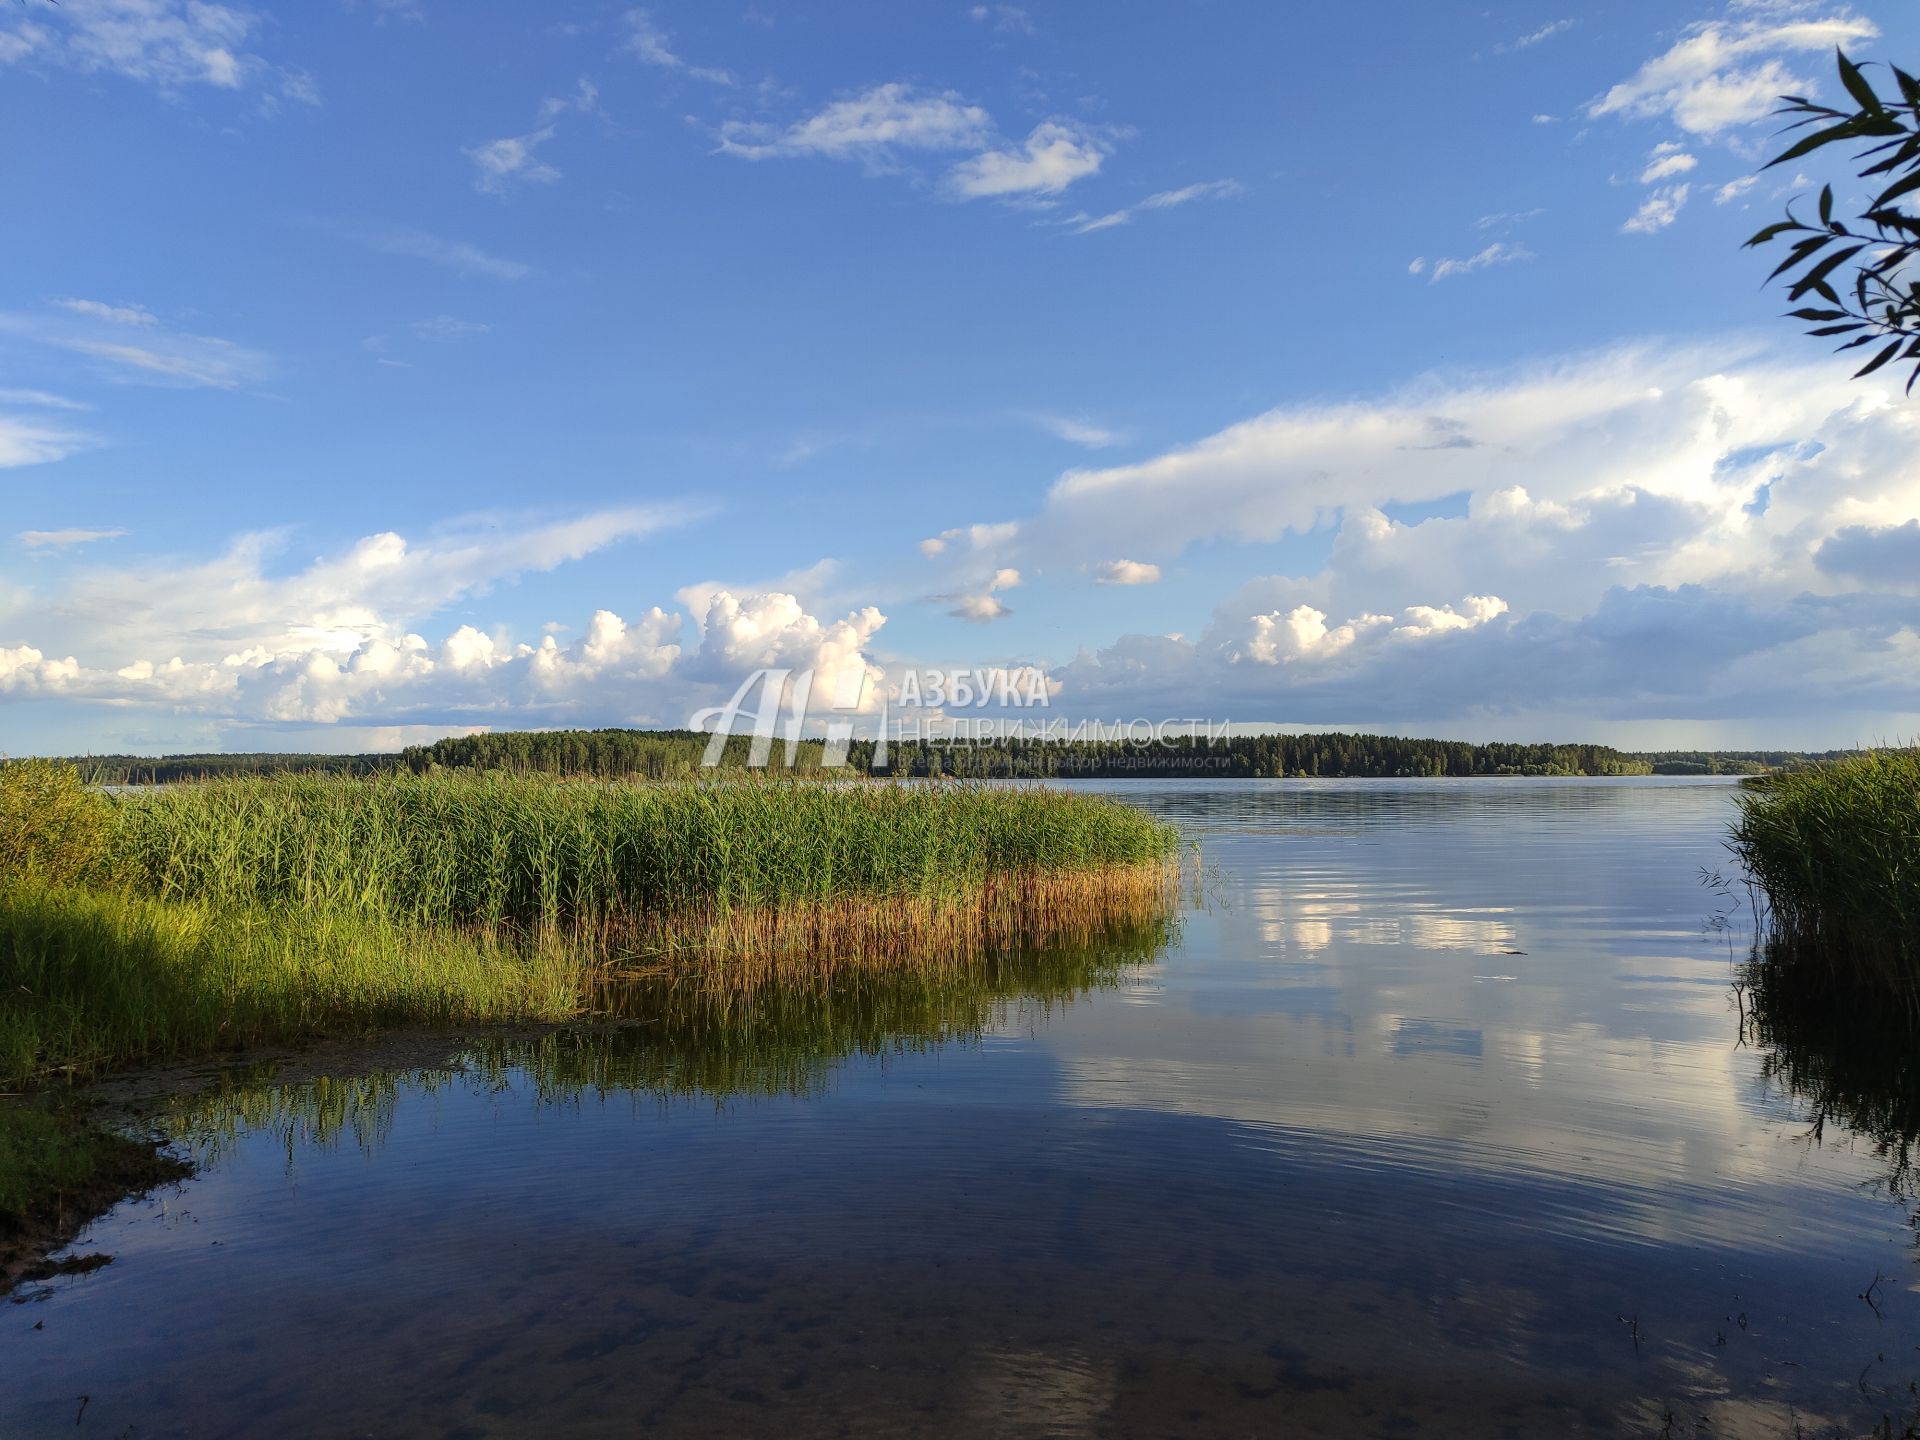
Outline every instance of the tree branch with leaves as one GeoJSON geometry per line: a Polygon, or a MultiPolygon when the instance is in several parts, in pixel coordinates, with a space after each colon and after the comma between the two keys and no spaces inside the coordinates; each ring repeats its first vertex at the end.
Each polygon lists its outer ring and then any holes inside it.
{"type": "Polygon", "coordinates": [[[1838,143],[1869,141],[1854,157],[1858,177],[1878,191],[1853,220],[1836,220],[1832,185],[1823,186],[1817,203],[1818,223],[1803,222],[1788,205],[1786,219],[1761,230],[1745,243],[1753,248],[1797,235],[1787,255],[1767,278],[1784,279],[1791,302],[1814,298],[1826,303],[1793,309],[1789,316],[1808,323],[1812,337],[1843,337],[1839,350],[1881,346],[1854,375],[1866,376],[1895,361],[1914,362],[1907,384],[1909,394],[1920,379],[1920,217],[1897,207],[1901,201],[1920,192],[1920,81],[1896,66],[1887,66],[1898,92],[1897,98],[1883,98],[1857,65],[1838,52],[1841,83],[1858,108],[1850,112],[1818,104],[1801,96],[1784,96],[1777,114],[1802,117],[1787,127],[1787,133],[1815,126],[1762,168],[1770,169],[1838,143]]]}

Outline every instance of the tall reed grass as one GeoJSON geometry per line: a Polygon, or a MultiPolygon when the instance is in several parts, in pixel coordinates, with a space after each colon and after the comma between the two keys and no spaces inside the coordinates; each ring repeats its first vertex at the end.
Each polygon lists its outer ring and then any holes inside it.
{"type": "Polygon", "coordinates": [[[523,1019],[561,1019],[576,1012],[582,991],[579,962],[551,945],[511,948],[487,936],[395,926],[348,914],[267,910],[157,900],[109,891],[0,880],[0,1089],[62,1073],[78,1075],[132,1061],[202,1053],[321,1031],[409,1023],[471,1023],[523,1019]]]}
{"type": "Polygon", "coordinates": [[[1865,983],[1920,1005],[1920,748],[1874,749],[1854,757],[1747,783],[1730,843],[1764,897],[1770,928],[1799,964],[1821,966],[1854,984],[1865,983]]]}
{"type": "Polygon", "coordinates": [[[1018,914],[1042,924],[1051,913],[1072,924],[1070,875],[1096,876],[1119,867],[1159,865],[1174,851],[1175,832],[1133,808],[1100,798],[1032,788],[760,781],[632,786],[496,773],[446,773],[349,779],[291,776],[211,782],[120,801],[112,851],[125,882],[144,894],[211,905],[354,914],[398,924],[455,927],[506,937],[561,936],[604,953],[707,945],[730,950],[811,935],[814,949],[923,929],[926,943],[945,941],[949,914],[1018,914]]]}
{"type": "Polygon", "coordinates": [[[86,791],[71,771],[0,766],[0,814],[16,820],[0,847],[0,1084],[345,1027],[565,1018],[595,1002],[611,969],[724,969],[746,980],[829,974],[842,964],[908,964],[1089,937],[1116,919],[1136,920],[1168,908],[1173,829],[1115,802],[1036,789],[751,781],[633,786],[490,773],[230,779],[110,798],[86,791]]]}

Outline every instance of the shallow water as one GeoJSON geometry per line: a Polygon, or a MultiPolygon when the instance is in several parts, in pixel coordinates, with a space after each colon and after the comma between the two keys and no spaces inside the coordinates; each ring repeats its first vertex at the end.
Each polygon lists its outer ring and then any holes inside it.
{"type": "Polygon", "coordinates": [[[637,1027],[471,1046],[440,1064],[290,1084],[243,1076],[166,1114],[206,1168],[178,1191],[122,1206],[81,1241],[116,1261],[0,1308],[0,1435],[278,1435],[1224,1435],[1857,1434],[1911,1412],[1920,1356],[1920,1253],[1887,1156],[1831,1118],[1818,1138],[1767,1045],[1744,1037],[1739,916],[1700,874],[1730,868],[1720,841],[1733,789],[1697,781],[1136,782],[1105,787],[1178,821],[1201,844],[1205,877],[1172,931],[1119,936],[1106,953],[1040,956],[928,978],[691,1010],[636,998],[637,1027]]]}

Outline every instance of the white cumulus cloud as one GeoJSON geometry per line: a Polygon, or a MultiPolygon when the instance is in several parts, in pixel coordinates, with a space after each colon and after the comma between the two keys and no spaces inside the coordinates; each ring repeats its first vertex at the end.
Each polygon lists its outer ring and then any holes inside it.
{"type": "Polygon", "coordinates": [[[1826,53],[1878,37],[1879,30],[1872,22],[1841,12],[1819,19],[1809,15],[1774,13],[1750,19],[1724,19],[1691,24],[1676,43],[1585,107],[1589,117],[1667,118],[1689,133],[1711,137],[1765,118],[1783,93],[1813,94],[1818,87],[1813,79],[1790,67],[1787,56],[1826,53]]]}
{"type": "Polygon", "coordinates": [[[1097,569],[1096,580],[1100,584],[1127,586],[1155,584],[1161,579],[1160,566],[1147,562],[1121,559],[1108,562],[1097,569]]]}

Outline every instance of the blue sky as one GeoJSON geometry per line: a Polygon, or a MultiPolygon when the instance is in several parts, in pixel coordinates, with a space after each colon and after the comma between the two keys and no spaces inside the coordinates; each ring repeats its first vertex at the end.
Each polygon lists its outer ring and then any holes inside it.
{"type": "Polygon", "coordinates": [[[525,6],[432,0],[227,6],[156,0],[34,0],[0,20],[0,106],[10,127],[0,361],[0,749],[372,748],[476,727],[683,722],[760,665],[813,665],[881,692],[918,666],[1034,667],[1061,715],[1219,720],[1640,744],[1833,744],[1920,733],[1920,470],[1913,406],[1789,330],[1740,241],[1820,173],[1755,176],[1781,89],[1833,90],[1831,48],[1920,62],[1911,6],[1798,4],[1401,5],[1376,14],[1277,4],[525,6]]]}

